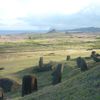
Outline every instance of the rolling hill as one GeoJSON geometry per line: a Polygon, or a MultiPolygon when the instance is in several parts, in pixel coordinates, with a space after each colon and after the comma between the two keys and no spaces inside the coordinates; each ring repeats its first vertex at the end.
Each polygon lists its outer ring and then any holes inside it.
{"type": "Polygon", "coordinates": [[[97,33],[95,32],[100,32],[100,28],[94,27],[83,27],[85,28],[80,28],[68,30],[66,31],[71,32],[77,32],[88,33],[92,33],[90,32],[94,33],[93,32],[97,33]]]}
{"type": "MultiPolygon", "coordinates": [[[[45,87],[44,88],[39,90],[39,91],[29,95],[22,98],[20,97],[13,100],[100,100],[100,63],[95,63],[92,65],[96,67],[94,67],[89,69],[88,71],[80,73],[80,71],[78,70],[74,70],[76,69],[72,70],[72,69],[68,71],[68,67],[67,70],[65,68],[64,76],[66,76],[64,80],[59,84],[54,86],[50,85],[45,87]],[[70,75],[72,76],[68,78],[68,75],[70,75]],[[73,77],[72,75],[73,73],[73,77]]],[[[43,79],[43,76],[42,77],[43,79]]]]}

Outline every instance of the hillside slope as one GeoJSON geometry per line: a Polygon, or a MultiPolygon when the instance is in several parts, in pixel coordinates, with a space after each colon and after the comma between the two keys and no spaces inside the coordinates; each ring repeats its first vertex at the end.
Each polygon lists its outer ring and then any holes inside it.
{"type": "Polygon", "coordinates": [[[26,96],[22,98],[21,97],[19,98],[14,99],[17,100],[100,100],[100,63],[99,63],[95,65],[97,66],[93,68],[92,68],[89,70],[85,72],[80,73],[77,75],[75,75],[75,77],[70,78],[67,80],[66,80],[59,84],[54,86],[49,86],[42,89],[37,92],[30,95],[26,96]]]}

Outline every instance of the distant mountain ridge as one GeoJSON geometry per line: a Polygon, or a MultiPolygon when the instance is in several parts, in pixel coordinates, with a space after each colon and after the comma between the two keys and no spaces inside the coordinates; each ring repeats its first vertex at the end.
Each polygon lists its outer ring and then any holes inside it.
{"type": "Polygon", "coordinates": [[[63,29],[55,29],[57,28],[53,29],[55,28],[48,30],[48,33],[56,33],[61,32],[72,33],[70,32],[75,33],[96,33],[100,32],[100,28],[96,27],[82,27],[82,28],[68,29],[69,30],[63,29]]]}
{"type": "Polygon", "coordinates": [[[40,33],[55,33],[64,32],[68,33],[66,32],[71,33],[72,31],[72,33],[76,32],[75,33],[79,32],[77,33],[81,32],[79,33],[99,33],[100,32],[100,28],[96,27],[85,27],[81,28],[69,29],[63,29],[53,28],[49,30],[44,30],[46,29],[40,30],[0,30],[0,34],[21,34],[25,33],[23,34],[28,33],[37,33],[35,34],[40,33]]]}
{"type": "Polygon", "coordinates": [[[86,32],[84,33],[93,32],[100,32],[100,28],[96,27],[85,27],[83,28],[79,28],[68,30],[66,31],[69,32],[86,32]]]}

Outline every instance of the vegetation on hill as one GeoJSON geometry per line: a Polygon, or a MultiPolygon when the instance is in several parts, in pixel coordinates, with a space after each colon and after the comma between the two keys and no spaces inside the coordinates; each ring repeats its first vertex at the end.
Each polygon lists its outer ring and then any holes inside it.
{"type": "MultiPolygon", "coordinates": [[[[51,85],[47,87],[47,85],[45,88],[41,89],[37,92],[30,95],[26,96],[23,98],[17,98],[14,100],[24,100],[22,99],[27,100],[99,100],[100,98],[100,93],[99,95],[100,89],[100,72],[99,74],[100,68],[100,63],[96,64],[94,64],[95,67],[89,69],[88,71],[84,72],[81,73],[79,70],[71,69],[68,73],[68,69],[67,67],[63,75],[63,80],[60,84],[53,86],[51,85]],[[70,78],[67,77],[71,76],[70,77],[70,78]]],[[[44,82],[45,82],[43,78],[45,78],[45,76],[43,75],[41,80],[44,82]]]]}
{"type": "Polygon", "coordinates": [[[54,33],[50,34],[41,34],[28,36],[24,39],[22,35],[22,40],[13,42],[7,42],[5,39],[5,42],[0,42],[0,52],[2,53],[9,52],[7,53],[26,52],[40,51],[53,50],[61,50],[76,49],[100,49],[100,37],[99,35],[95,35],[81,34],[71,34],[57,33],[54,33]],[[32,39],[28,39],[28,37],[32,37],[30,38],[32,39]]]}
{"type": "Polygon", "coordinates": [[[0,42],[0,68],[3,68],[3,70],[0,70],[0,78],[7,78],[11,79],[15,81],[19,84],[21,85],[23,76],[28,74],[32,74],[36,76],[38,81],[38,91],[26,96],[22,98],[21,95],[21,86],[17,91],[5,93],[5,97],[8,99],[15,100],[100,100],[99,92],[100,92],[100,64],[95,62],[91,59],[89,58],[92,50],[96,50],[97,53],[100,53],[100,36],[98,35],[77,34],[73,34],[67,35],[63,33],[61,34],[53,33],[51,34],[45,34],[31,35],[31,39],[27,38],[26,39],[22,39],[22,41],[9,42],[5,41],[6,42],[0,42]],[[48,70],[44,72],[36,72],[36,68],[38,67],[39,63],[39,58],[43,56],[43,62],[45,65],[52,64],[54,66],[59,63],[62,63],[64,66],[64,70],[62,74],[62,82],[55,86],[51,84],[52,82],[52,75],[51,77],[52,70],[48,70]],[[85,72],[81,72],[79,68],[77,68],[76,59],[78,56],[84,57],[88,65],[89,70],[85,72]],[[66,59],[67,55],[70,55],[71,59],[72,60],[66,61],[66,59]]]}

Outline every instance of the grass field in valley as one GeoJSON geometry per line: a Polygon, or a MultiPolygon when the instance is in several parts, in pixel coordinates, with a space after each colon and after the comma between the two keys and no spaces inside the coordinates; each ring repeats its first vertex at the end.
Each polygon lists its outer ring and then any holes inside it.
{"type": "MultiPolygon", "coordinates": [[[[50,100],[59,100],[78,100],[76,99],[69,99],[65,97],[63,98],[65,99],[59,99],[62,97],[60,96],[55,96],[54,98],[51,96],[59,94],[61,90],[60,91],[60,86],[63,88],[62,93],[68,89],[64,90],[64,83],[67,83],[66,87],[70,81],[74,82],[78,82],[77,80],[77,76],[78,74],[80,79],[81,77],[82,76],[84,80],[84,78],[81,74],[79,70],[77,70],[75,66],[76,66],[75,58],[80,56],[85,57],[89,57],[91,53],[92,50],[94,50],[98,53],[100,53],[100,34],[96,35],[90,34],[91,35],[83,34],[70,34],[58,33],[60,34],[54,33],[50,33],[52,34],[46,34],[28,35],[24,36],[22,35],[21,34],[20,39],[14,39],[15,37],[17,38],[18,36],[10,37],[12,36],[6,36],[5,38],[5,42],[1,37],[0,48],[0,67],[3,67],[4,69],[5,70],[0,70],[0,77],[8,77],[17,81],[21,84],[22,76],[24,76],[26,74],[32,73],[36,75],[38,78],[38,83],[40,90],[34,94],[34,97],[30,96],[27,97],[26,100],[34,100],[31,98],[34,98],[40,100],[47,100],[45,89],[46,87],[46,92],[50,91],[50,98],[47,99],[50,100]],[[44,59],[44,63],[47,63],[51,61],[62,62],[68,68],[65,68],[65,70],[63,74],[63,81],[58,87],[59,87],[59,92],[56,93],[53,89],[53,86],[51,86],[51,71],[42,73],[36,73],[32,72],[32,68],[33,70],[34,66],[38,66],[38,63],[39,59],[42,55],[44,59]],[[71,55],[71,61],[66,62],[66,57],[67,55],[71,55]],[[43,95],[42,92],[44,93],[44,96],[40,99],[38,98],[42,97],[39,95],[43,95]],[[73,79],[74,74],[76,77],[73,79]],[[47,77],[44,76],[49,76],[47,77]],[[69,81],[67,80],[70,79],[69,81]]],[[[17,99],[24,99],[20,97],[20,92],[15,92],[13,93],[8,93],[6,94],[8,98],[11,98],[12,100],[17,99]]],[[[89,59],[90,60],[86,60],[90,68],[98,66],[96,67],[98,68],[94,68],[94,72],[96,72],[96,69],[99,69],[99,63],[95,63],[93,60],[89,59]]],[[[90,72],[86,72],[86,74],[90,73],[90,76],[93,71],[93,69],[91,69],[90,72]]],[[[90,100],[84,98],[79,100],[90,100]]],[[[54,86],[55,90],[57,87],[57,86],[55,88],[54,86]]],[[[77,96],[77,94],[74,95],[77,96]]],[[[75,92],[73,89],[72,90],[75,92]]],[[[65,94],[68,95],[70,94],[65,94]]],[[[87,94],[82,94],[85,95],[87,94]]]]}

